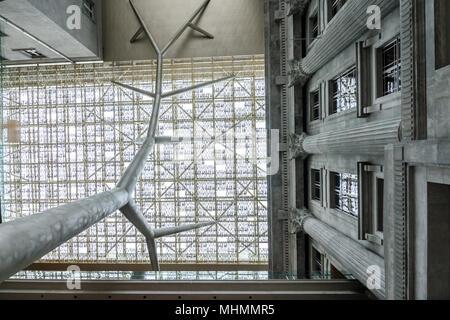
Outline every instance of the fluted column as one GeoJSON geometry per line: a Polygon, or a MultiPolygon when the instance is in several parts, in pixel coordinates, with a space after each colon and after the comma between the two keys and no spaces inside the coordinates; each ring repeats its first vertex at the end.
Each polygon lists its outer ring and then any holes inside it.
{"type": "Polygon", "coordinates": [[[313,239],[325,248],[328,253],[342,265],[346,272],[348,272],[366,286],[369,282],[373,284],[378,283],[380,288],[371,290],[379,299],[385,299],[385,268],[383,258],[370,251],[356,241],[350,238],[333,228],[317,219],[306,209],[299,210],[295,209],[292,214],[297,217],[291,217],[291,222],[297,225],[297,230],[302,230],[306,233],[313,239]],[[373,272],[375,267],[379,272],[373,272]]]}
{"type": "Polygon", "coordinates": [[[321,133],[317,135],[309,136],[297,136],[291,140],[291,149],[296,150],[295,157],[304,156],[311,154],[325,154],[329,153],[342,154],[384,155],[384,148],[387,144],[399,142],[401,139],[401,120],[387,120],[385,121],[369,122],[357,127],[328,132],[321,133]]]}
{"type": "Polygon", "coordinates": [[[345,5],[332,20],[327,27],[326,31],[314,45],[302,61],[302,70],[309,75],[315,72],[339,53],[350,45],[364,33],[368,31],[367,24],[368,17],[367,10],[369,6],[374,5],[380,6],[381,14],[390,12],[399,5],[399,0],[349,0],[345,5]]]}

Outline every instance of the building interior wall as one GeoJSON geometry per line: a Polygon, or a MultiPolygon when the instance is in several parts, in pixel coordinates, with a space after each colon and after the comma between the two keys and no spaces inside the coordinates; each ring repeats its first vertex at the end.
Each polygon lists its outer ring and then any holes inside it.
{"type": "MultiPolygon", "coordinates": [[[[297,158],[295,175],[296,185],[295,203],[298,209],[307,210],[313,217],[304,216],[300,219],[316,219],[363,247],[361,255],[373,253],[383,261],[382,269],[386,276],[385,292],[377,297],[392,299],[425,299],[448,298],[446,286],[450,266],[448,260],[448,214],[445,209],[436,212],[437,208],[445,207],[449,184],[447,180],[449,163],[444,149],[449,138],[449,67],[441,50],[448,45],[442,30],[444,12],[447,4],[440,1],[420,1],[398,0],[393,9],[382,11],[381,30],[369,30],[353,36],[351,44],[339,51],[323,45],[323,39],[333,33],[337,37],[344,33],[332,20],[349,13],[347,9],[358,1],[329,1],[323,0],[301,1],[268,1],[265,8],[276,8],[287,16],[266,14],[266,29],[274,32],[270,35],[287,41],[289,61],[277,58],[275,53],[269,52],[275,59],[266,58],[267,68],[276,74],[279,63],[288,65],[287,81],[277,77],[279,90],[271,94],[269,108],[276,108],[286,82],[294,83],[287,103],[290,111],[295,111],[295,126],[290,126],[289,131],[309,137],[322,137],[318,143],[324,143],[311,154],[304,153],[297,158]],[[356,143],[366,135],[365,130],[375,123],[385,123],[396,120],[400,128],[397,136],[390,140],[381,132],[368,143],[379,141],[385,148],[351,147],[351,140],[342,142],[342,151],[324,142],[326,132],[338,134],[357,128],[362,132],[352,134],[356,143]],[[333,180],[330,172],[353,174],[358,177],[358,211],[353,215],[332,207],[333,180]],[[384,49],[397,35],[401,41],[397,52],[400,69],[399,88],[388,94],[382,94],[383,82],[381,75],[384,49]],[[343,72],[356,65],[356,78],[345,84],[356,89],[345,96],[346,101],[351,101],[349,109],[338,113],[331,112],[334,80],[343,72]],[[315,45],[334,54],[311,73],[306,74],[304,70],[295,66],[314,59],[309,53],[313,51],[315,45]],[[312,168],[320,178],[320,199],[314,199],[312,168]],[[343,4],[334,17],[330,19],[330,7],[336,3],[343,4]],[[283,22],[289,25],[289,34],[283,32],[283,22]],[[446,284],[440,289],[436,284],[441,280],[446,284]],[[433,153],[421,151],[425,145],[433,153]],[[383,208],[379,221],[378,208],[383,208]],[[402,19],[408,13],[410,20],[402,19]],[[353,150],[351,155],[345,148],[353,150]]],[[[324,271],[331,271],[328,261],[333,260],[333,251],[314,237],[307,236],[307,245],[296,246],[303,252],[297,252],[295,264],[287,267],[312,272],[314,246],[322,256],[324,271]]],[[[352,261],[335,259],[334,267],[345,273],[352,261]]],[[[283,44],[270,40],[271,49],[283,57],[283,44]]],[[[298,239],[304,239],[304,220],[300,220],[298,239]]],[[[299,145],[295,141],[291,143],[291,152],[297,152],[299,145]]],[[[284,262],[282,254],[271,258],[284,262]]],[[[365,285],[365,277],[361,275],[360,281],[365,285]]]]}

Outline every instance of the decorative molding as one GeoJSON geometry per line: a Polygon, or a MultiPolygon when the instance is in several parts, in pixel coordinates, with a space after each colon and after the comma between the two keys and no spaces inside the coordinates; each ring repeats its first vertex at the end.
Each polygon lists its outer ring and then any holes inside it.
{"type": "Polygon", "coordinates": [[[307,209],[306,208],[300,209],[296,209],[294,208],[290,210],[289,215],[289,229],[291,234],[296,234],[300,232],[304,231],[304,224],[307,219],[313,217],[312,213],[307,209]]]}
{"type": "Polygon", "coordinates": [[[289,78],[289,82],[288,87],[292,87],[296,85],[304,86],[305,84],[309,79],[311,75],[305,72],[302,67],[302,61],[300,60],[290,60],[289,63],[290,71],[288,72],[289,78]]]}
{"type": "Polygon", "coordinates": [[[289,148],[292,154],[292,159],[298,158],[305,159],[308,157],[309,153],[305,151],[303,147],[303,143],[307,136],[305,133],[299,134],[295,134],[295,133],[290,135],[289,144],[289,148]]]}
{"type": "Polygon", "coordinates": [[[303,14],[309,3],[309,0],[289,0],[288,3],[287,17],[295,14],[303,14]]]}

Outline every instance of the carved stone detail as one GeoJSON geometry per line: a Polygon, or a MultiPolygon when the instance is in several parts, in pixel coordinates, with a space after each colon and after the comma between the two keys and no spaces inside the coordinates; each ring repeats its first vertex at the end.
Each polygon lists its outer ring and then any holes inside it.
{"type": "Polygon", "coordinates": [[[291,209],[289,213],[289,230],[291,234],[295,234],[299,232],[304,231],[304,225],[305,221],[309,218],[312,218],[313,216],[309,210],[305,208],[301,209],[291,209]]]}
{"type": "Polygon", "coordinates": [[[309,153],[305,151],[303,147],[303,143],[304,139],[308,136],[304,133],[300,134],[294,134],[290,135],[289,140],[289,147],[292,153],[292,159],[298,158],[305,159],[308,157],[309,153]]]}
{"type": "Polygon", "coordinates": [[[288,86],[291,87],[296,85],[300,85],[303,86],[309,80],[310,76],[310,74],[306,73],[303,69],[302,67],[301,60],[290,60],[289,63],[290,71],[288,72],[289,78],[289,82],[288,86]]]}

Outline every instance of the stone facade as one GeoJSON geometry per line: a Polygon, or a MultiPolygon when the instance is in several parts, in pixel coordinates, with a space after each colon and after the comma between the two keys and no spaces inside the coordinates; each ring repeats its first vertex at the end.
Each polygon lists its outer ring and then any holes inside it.
{"type": "MultiPolygon", "coordinates": [[[[306,242],[323,256],[330,257],[334,267],[344,273],[349,272],[365,285],[369,283],[372,267],[379,271],[376,280],[381,287],[368,288],[380,299],[450,299],[450,231],[449,212],[444,199],[449,199],[450,173],[448,149],[450,138],[450,86],[450,67],[440,53],[449,48],[445,36],[445,14],[450,14],[449,7],[444,0],[348,1],[340,7],[332,8],[338,1],[319,0],[305,1],[291,1],[279,0],[279,6],[291,6],[284,16],[277,15],[277,20],[288,24],[289,34],[280,33],[287,41],[288,58],[265,63],[283,64],[290,70],[288,83],[292,91],[288,109],[299,119],[288,131],[290,154],[296,170],[290,177],[297,208],[290,210],[289,230],[301,240],[306,233],[306,242]],[[377,5],[381,10],[381,30],[367,28],[369,5],[377,5]],[[300,202],[304,207],[298,208],[300,202]]],[[[313,256],[297,251],[296,260],[291,263],[299,270],[310,272],[313,256]]],[[[279,43],[271,43],[270,51],[280,52],[279,43]]],[[[308,244],[298,248],[304,250],[308,244]]]]}

